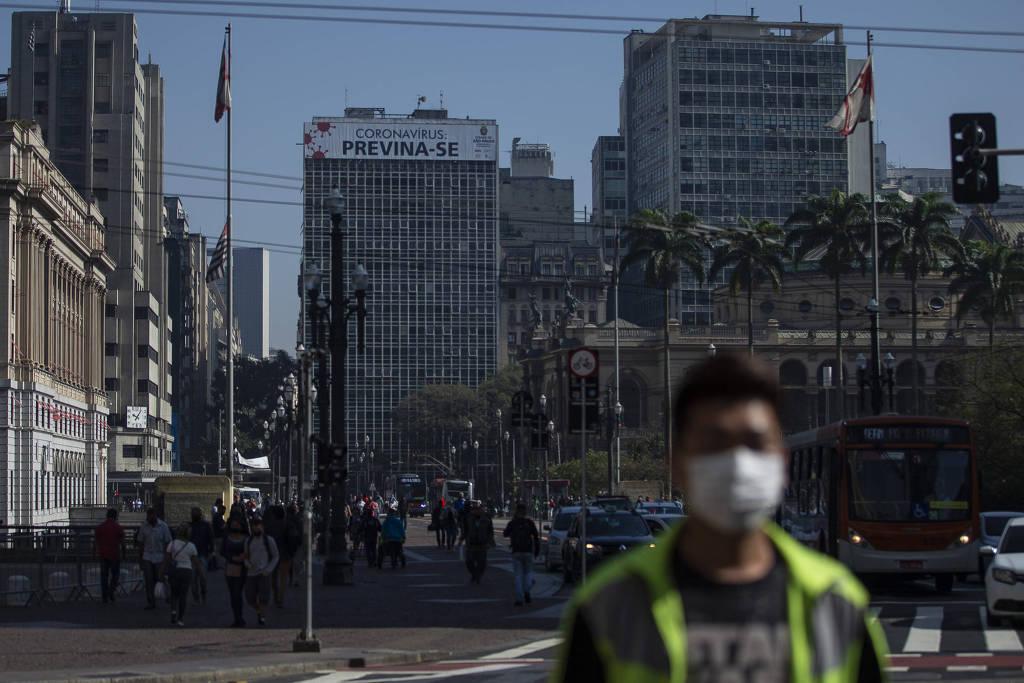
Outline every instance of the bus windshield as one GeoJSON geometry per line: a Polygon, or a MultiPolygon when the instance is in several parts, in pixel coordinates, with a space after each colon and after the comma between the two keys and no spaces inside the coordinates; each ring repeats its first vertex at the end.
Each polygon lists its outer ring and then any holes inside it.
{"type": "Polygon", "coordinates": [[[850,514],[852,519],[864,521],[895,522],[959,521],[969,520],[971,491],[970,459],[968,450],[894,449],[890,450],[858,450],[849,452],[848,457],[850,476],[850,514]]]}
{"type": "Polygon", "coordinates": [[[426,484],[421,478],[415,477],[401,477],[398,482],[398,496],[407,500],[420,500],[426,498],[426,484]]]}
{"type": "Polygon", "coordinates": [[[451,481],[451,480],[447,482],[447,488],[450,493],[459,493],[457,492],[466,493],[469,491],[469,486],[468,482],[462,481],[451,481]]]}

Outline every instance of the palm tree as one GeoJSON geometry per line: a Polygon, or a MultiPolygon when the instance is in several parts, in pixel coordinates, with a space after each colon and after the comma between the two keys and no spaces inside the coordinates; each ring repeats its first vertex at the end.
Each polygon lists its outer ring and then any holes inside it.
{"type": "Polygon", "coordinates": [[[964,250],[955,260],[953,265],[945,271],[956,276],[949,284],[949,293],[960,295],[956,314],[959,321],[972,311],[976,312],[988,326],[990,350],[994,345],[994,331],[996,320],[1013,316],[1015,298],[1024,290],[1024,253],[1000,244],[993,244],[982,242],[969,242],[964,250]]]}
{"type": "Polygon", "coordinates": [[[671,291],[679,285],[682,268],[687,267],[701,283],[705,280],[704,253],[708,242],[697,230],[699,220],[692,214],[684,212],[669,218],[667,214],[659,210],[643,209],[630,219],[630,229],[627,238],[627,253],[620,266],[622,271],[635,264],[642,264],[646,286],[663,290],[664,298],[664,345],[663,352],[665,389],[664,396],[665,461],[667,473],[668,495],[672,495],[671,455],[672,451],[671,380],[669,338],[669,321],[671,317],[671,291]]]}
{"type": "Polygon", "coordinates": [[[851,270],[854,264],[859,264],[862,272],[866,271],[867,261],[863,246],[869,241],[869,216],[866,197],[859,193],[849,195],[834,188],[829,196],[808,195],[804,207],[799,208],[787,219],[785,226],[794,226],[786,238],[786,247],[795,247],[792,257],[796,266],[808,256],[816,257],[820,270],[834,281],[836,337],[836,381],[839,408],[838,417],[842,420],[845,414],[845,396],[842,354],[842,321],[840,313],[840,278],[851,270]]]}
{"type": "Polygon", "coordinates": [[[741,229],[726,230],[723,241],[714,247],[712,262],[707,279],[712,282],[722,270],[728,267],[733,267],[729,284],[731,294],[736,295],[745,288],[747,295],[748,350],[751,356],[754,352],[753,329],[753,290],[756,285],[768,281],[776,293],[781,287],[782,273],[784,269],[782,259],[786,252],[782,242],[784,230],[768,221],[764,220],[756,224],[744,217],[740,217],[741,229]]]}
{"type": "Polygon", "coordinates": [[[889,195],[881,208],[883,221],[879,223],[880,265],[890,273],[900,270],[911,285],[911,318],[914,409],[916,414],[921,414],[919,383],[917,341],[918,311],[917,285],[919,278],[939,269],[942,259],[954,258],[963,251],[963,246],[950,230],[949,219],[957,214],[957,210],[952,204],[942,201],[938,193],[930,192],[908,201],[900,195],[889,195]]]}

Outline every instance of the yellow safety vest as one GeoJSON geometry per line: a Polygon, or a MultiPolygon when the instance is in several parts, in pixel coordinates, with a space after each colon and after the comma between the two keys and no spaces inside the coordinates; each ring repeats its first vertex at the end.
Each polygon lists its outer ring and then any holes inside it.
{"type": "MultiPolygon", "coordinates": [[[[551,681],[563,681],[574,619],[583,614],[605,671],[605,680],[616,683],[684,683],[687,672],[687,646],[683,603],[673,578],[673,562],[681,529],[667,531],[655,548],[638,549],[599,568],[574,597],[564,624],[564,643],[551,681]]],[[[874,647],[881,668],[885,666],[886,644],[881,629],[867,611],[870,595],[845,567],[830,558],[803,547],[772,523],[764,527],[788,570],[787,609],[791,647],[791,682],[796,683],[856,683],[863,647],[874,647]],[[869,643],[862,642],[865,631],[869,636],[869,643]]]]}

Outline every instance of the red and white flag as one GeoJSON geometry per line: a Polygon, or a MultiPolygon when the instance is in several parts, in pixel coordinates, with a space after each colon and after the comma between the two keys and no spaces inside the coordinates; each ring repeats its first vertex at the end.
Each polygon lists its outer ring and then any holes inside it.
{"type": "Polygon", "coordinates": [[[222,53],[218,81],[215,112],[214,116],[215,122],[219,122],[223,116],[225,112],[231,110],[230,75],[230,55],[228,50],[227,37],[225,37],[222,53]]]}
{"type": "Polygon", "coordinates": [[[874,95],[872,57],[869,56],[850,89],[838,111],[827,125],[836,130],[845,137],[853,133],[859,122],[874,120],[874,95]]]}

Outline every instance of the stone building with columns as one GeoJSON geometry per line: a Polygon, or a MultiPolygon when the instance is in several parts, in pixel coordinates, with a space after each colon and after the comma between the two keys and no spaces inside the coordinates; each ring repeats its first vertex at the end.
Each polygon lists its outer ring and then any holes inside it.
{"type": "Polygon", "coordinates": [[[108,437],[108,405],[103,378],[103,321],[107,279],[115,265],[106,252],[104,220],[96,204],[85,201],[55,166],[38,128],[23,121],[0,122],[0,296],[6,304],[0,323],[4,343],[0,351],[0,515],[9,526],[39,525],[69,520],[70,507],[105,503],[108,437]]]}

